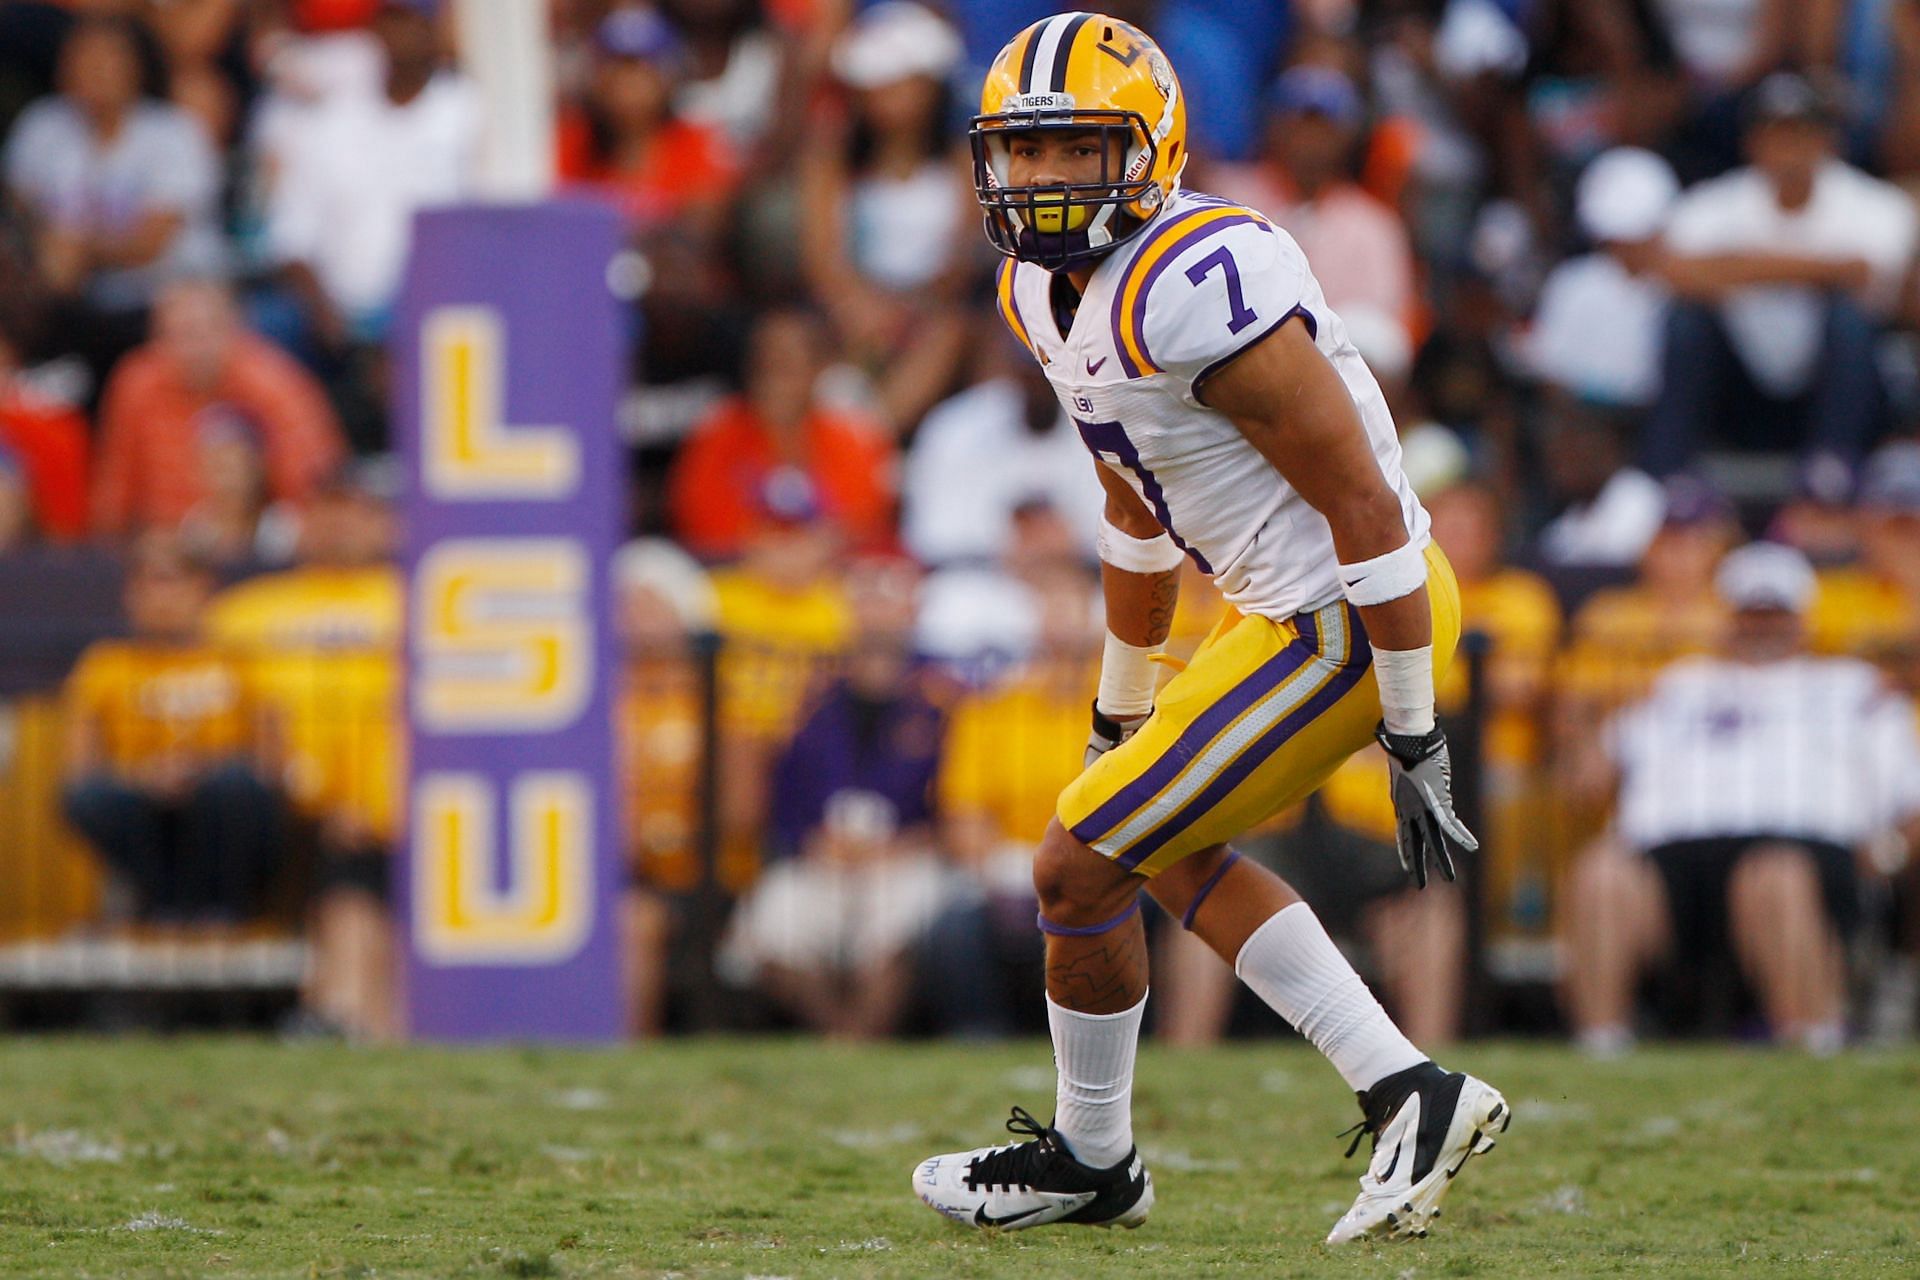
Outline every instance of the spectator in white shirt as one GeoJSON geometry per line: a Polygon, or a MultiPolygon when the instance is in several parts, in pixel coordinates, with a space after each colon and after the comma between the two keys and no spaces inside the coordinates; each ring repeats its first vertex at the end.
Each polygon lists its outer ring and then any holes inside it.
{"type": "Polygon", "coordinates": [[[221,179],[215,151],[198,121],[180,108],[142,94],[142,68],[134,26],[116,17],[88,17],[77,22],[60,49],[56,92],[22,111],[5,143],[3,188],[26,215],[36,275],[56,303],[47,344],[55,352],[79,352],[99,377],[143,336],[145,311],[157,290],[170,279],[216,272],[224,265],[217,218],[221,179]]]}
{"type": "Polygon", "coordinates": [[[1746,144],[1752,165],[1696,186],[1684,196],[1667,229],[1665,274],[1678,299],[1670,314],[1662,394],[1647,425],[1644,456],[1649,469],[1660,475],[1686,468],[1706,441],[1720,434],[1738,446],[1804,450],[1810,465],[1829,455],[1851,465],[1872,442],[1884,420],[1884,388],[1873,356],[1882,317],[1894,304],[1913,257],[1917,216],[1910,196],[1835,159],[1837,113],[1822,91],[1798,76],[1779,72],[1755,89],[1746,144]]]}
{"type": "Polygon", "coordinates": [[[1616,1052],[1630,1045],[1632,1000],[1637,980],[1662,960],[1693,968],[1731,948],[1777,1039],[1828,1052],[1842,1043],[1843,944],[1860,915],[1858,858],[1920,815],[1920,747],[1913,705],[1887,687],[1874,667],[1854,660],[1809,656],[1804,650],[1804,616],[1816,590],[1813,569],[1799,551],[1759,542],[1728,555],[1716,576],[1716,590],[1734,613],[1723,657],[1683,660],[1661,676],[1647,700],[1623,713],[1605,734],[1607,762],[1593,761],[1589,785],[1618,784],[1617,838],[1585,854],[1570,876],[1567,917],[1567,1004],[1581,1043],[1595,1052],[1616,1052]]]}
{"type": "Polygon", "coordinates": [[[980,344],[978,383],[933,407],[916,431],[904,465],[902,537],[908,549],[923,565],[939,568],[962,562],[988,564],[1000,560],[1013,534],[1015,511],[1039,501],[1059,512],[1078,536],[1080,549],[1091,559],[1105,494],[1087,459],[1086,451],[1043,370],[996,322],[980,344]]]}
{"type": "Polygon", "coordinates": [[[473,192],[481,123],[479,95],[463,77],[442,68],[435,0],[383,0],[372,28],[384,52],[384,73],[375,93],[346,86],[322,96],[261,139],[272,176],[266,211],[267,248],[303,308],[311,334],[329,351],[382,338],[405,264],[414,212],[423,207],[454,202],[473,192]]]}
{"type": "Polygon", "coordinates": [[[1575,216],[1595,250],[1556,265],[1544,284],[1524,348],[1535,376],[1570,396],[1602,406],[1644,410],[1658,395],[1668,292],[1655,270],[1660,256],[1660,237],[1679,194],[1679,183],[1665,160],[1639,148],[1617,148],[1594,159],[1581,175],[1575,194],[1575,216]]]}

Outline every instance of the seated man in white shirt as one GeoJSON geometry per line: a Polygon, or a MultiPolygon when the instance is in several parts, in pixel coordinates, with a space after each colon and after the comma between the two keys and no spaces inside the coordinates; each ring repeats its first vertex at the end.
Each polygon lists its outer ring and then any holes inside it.
{"type": "Polygon", "coordinates": [[[1641,411],[1657,397],[1668,293],[1655,269],[1661,257],[1661,234],[1680,192],[1677,179],[1663,158],[1644,149],[1621,147],[1602,154],[1584,169],[1575,192],[1575,211],[1580,228],[1593,244],[1593,251],[1559,263],[1546,278],[1523,348],[1531,371],[1546,385],[1587,403],[1617,409],[1641,411]]]}
{"type": "Polygon", "coordinates": [[[1804,651],[1804,617],[1816,589],[1812,568],[1799,551],[1759,542],[1731,553],[1722,563],[1715,586],[1734,614],[1724,656],[1682,660],[1663,673],[1647,700],[1623,713],[1603,736],[1607,761],[1591,761],[1589,782],[1617,784],[1616,838],[1584,855],[1569,878],[1566,923],[1568,1007],[1580,1043],[1593,1053],[1616,1053],[1629,1047],[1636,982],[1662,961],[1693,968],[1731,947],[1777,1040],[1829,1052],[1842,1044],[1843,944],[1860,915],[1858,859],[1920,814],[1920,747],[1913,705],[1886,686],[1876,669],[1856,660],[1814,657],[1804,651]]]}
{"type": "Polygon", "coordinates": [[[1913,256],[1916,228],[1915,204],[1907,194],[1834,158],[1838,112],[1820,91],[1798,76],[1779,72],[1755,89],[1746,144],[1752,165],[1695,186],[1683,197],[1667,228],[1664,273],[1677,299],[1669,314],[1662,392],[1645,430],[1644,463],[1658,476],[1686,468],[1711,436],[1744,447],[1802,450],[1811,465],[1831,456],[1849,465],[1871,444],[1885,417],[1884,390],[1873,356],[1882,317],[1895,303],[1913,256]]]}

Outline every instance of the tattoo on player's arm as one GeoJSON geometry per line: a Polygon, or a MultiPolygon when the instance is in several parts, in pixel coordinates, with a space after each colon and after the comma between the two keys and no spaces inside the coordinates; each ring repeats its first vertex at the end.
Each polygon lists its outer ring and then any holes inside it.
{"type": "Polygon", "coordinates": [[[1170,634],[1178,598],[1179,572],[1175,570],[1155,576],[1150,593],[1147,620],[1149,644],[1157,644],[1165,641],[1170,634]]]}
{"type": "Polygon", "coordinates": [[[1119,937],[1108,936],[1071,959],[1064,958],[1047,966],[1046,989],[1053,1001],[1065,1008],[1082,1012],[1109,1012],[1133,1007],[1146,995],[1148,972],[1144,930],[1136,924],[1118,930],[1119,937]]]}

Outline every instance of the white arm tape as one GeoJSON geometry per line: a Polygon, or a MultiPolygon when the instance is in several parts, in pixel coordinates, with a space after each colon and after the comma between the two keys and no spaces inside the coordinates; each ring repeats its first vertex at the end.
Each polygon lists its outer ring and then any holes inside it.
{"type": "Polygon", "coordinates": [[[1397,549],[1357,564],[1339,564],[1338,571],[1347,601],[1358,607],[1383,604],[1410,594],[1425,585],[1428,570],[1425,557],[1426,539],[1410,540],[1397,549]]]}
{"type": "Polygon", "coordinates": [[[1385,727],[1391,733],[1406,735],[1429,733],[1435,726],[1435,691],[1432,671],[1433,653],[1431,644],[1417,649],[1400,651],[1375,649],[1372,656],[1385,727]]]}
{"type": "Polygon", "coordinates": [[[1122,720],[1144,715],[1151,711],[1156,690],[1157,672],[1152,656],[1165,651],[1165,643],[1146,647],[1129,644],[1108,631],[1106,635],[1096,702],[1103,714],[1122,720]]]}
{"type": "Polygon", "coordinates": [[[1116,527],[1103,517],[1097,535],[1097,553],[1101,561],[1123,571],[1144,574],[1156,574],[1179,568],[1184,554],[1165,531],[1151,538],[1135,538],[1116,527]]]}

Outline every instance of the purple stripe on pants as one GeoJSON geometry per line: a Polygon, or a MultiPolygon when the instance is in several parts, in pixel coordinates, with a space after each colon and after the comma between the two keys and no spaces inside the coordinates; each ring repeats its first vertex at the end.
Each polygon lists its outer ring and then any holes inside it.
{"type": "Polygon", "coordinates": [[[1136,778],[1124,785],[1116,794],[1070,830],[1074,837],[1089,845],[1119,825],[1167,785],[1242,713],[1284,682],[1317,654],[1320,638],[1311,614],[1300,614],[1297,620],[1299,637],[1203,712],[1160,757],[1136,778]]]}
{"type": "MultiPolygon", "coordinates": [[[[1117,865],[1129,869],[1137,867],[1225,798],[1297,733],[1355,688],[1371,665],[1371,650],[1360,644],[1354,661],[1338,669],[1334,677],[1304,704],[1291,713],[1249,747],[1198,794],[1161,825],[1114,859],[1117,865]]],[[[1349,626],[1357,625],[1350,617],[1349,626]]]]}

